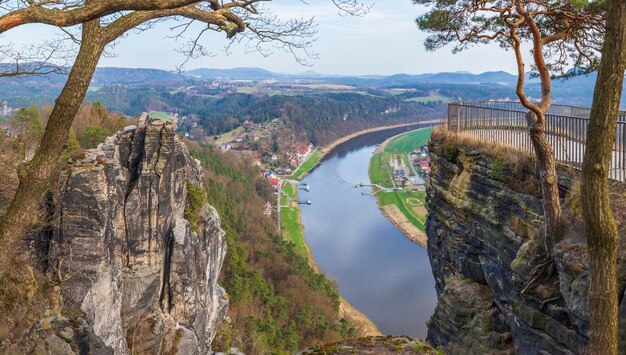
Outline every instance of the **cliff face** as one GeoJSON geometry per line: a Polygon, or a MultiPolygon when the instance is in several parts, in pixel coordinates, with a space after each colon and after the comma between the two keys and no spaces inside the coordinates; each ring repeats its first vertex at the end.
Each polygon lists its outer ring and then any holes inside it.
{"type": "Polygon", "coordinates": [[[130,127],[108,139],[96,149],[88,151],[73,163],[70,169],[61,175],[60,188],[54,199],[54,222],[50,238],[39,250],[47,255],[47,268],[53,279],[60,280],[60,292],[66,304],[83,312],[94,334],[105,346],[103,352],[122,354],[142,352],[157,353],[206,353],[216,332],[217,326],[225,316],[227,305],[224,290],[216,284],[226,251],[224,234],[216,211],[201,199],[201,206],[190,206],[190,188],[203,186],[202,169],[175,135],[170,125],[158,120],[146,122],[144,117],[138,127],[130,127]]]}
{"type": "MultiPolygon", "coordinates": [[[[529,291],[522,293],[523,287],[530,278],[543,222],[541,203],[537,193],[527,189],[512,187],[506,180],[524,178],[504,169],[502,160],[487,158],[477,150],[460,146],[452,150],[438,149],[436,139],[432,144],[431,177],[427,187],[427,206],[429,213],[427,222],[428,250],[436,282],[438,305],[428,325],[428,339],[433,345],[443,347],[450,354],[508,353],[529,354],[575,354],[588,352],[588,309],[587,305],[588,267],[582,230],[571,220],[564,240],[558,244],[554,253],[557,268],[552,277],[539,279],[529,291]]],[[[571,185],[565,174],[559,178],[562,185],[571,185]]],[[[620,296],[624,293],[625,283],[620,280],[620,296]]],[[[621,301],[621,314],[626,312],[626,302],[621,301]]],[[[626,327],[621,327],[619,337],[624,338],[626,327]]],[[[624,265],[624,255],[620,253],[620,265],[624,265]]]]}

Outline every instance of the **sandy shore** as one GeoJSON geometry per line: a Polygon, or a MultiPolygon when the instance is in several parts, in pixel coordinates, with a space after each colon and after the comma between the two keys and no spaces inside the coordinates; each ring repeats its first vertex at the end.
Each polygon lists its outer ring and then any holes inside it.
{"type": "Polygon", "coordinates": [[[341,297],[341,301],[340,305],[339,310],[340,315],[345,318],[355,327],[356,331],[355,337],[357,338],[369,336],[376,336],[383,335],[375,324],[364,314],[357,309],[352,306],[348,301],[341,297]]]}
{"type": "Polygon", "coordinates": [[[408,239],[426,249],[427,247],[427,237],[424,232],[418,229],[413,223],[408,220],[396,205],[381,206],[377,199],[377,204],[383,215],[397,227],[408,239]]]}

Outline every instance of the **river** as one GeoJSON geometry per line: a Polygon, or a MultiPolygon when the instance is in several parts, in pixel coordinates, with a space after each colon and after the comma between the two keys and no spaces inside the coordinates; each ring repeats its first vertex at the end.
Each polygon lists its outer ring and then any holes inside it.
{"type": "Polygon", "coordinates": [[[362,196],[361,192],[372,192],[368,189],[353,188],[356,182],[369,182],[368,171],[369,160],[376,146],[388,138],[416,127],[370,133],[357,137],[338,146],[324,158],[321,163],[303,180],[311,186],[311,192],[300,191],[300,199],[312,200],[312,206],[300,206],[305,238],[319,267],[328,277],[337,281],[341,295],[373,321],[384,334],[403,335],[425,338],[427,333],[426,322],[433,312],[436,302],[436,294],[430,264],[426,250],[408,240],[397,228],[382,215],[373,196],[369,195],[362,196]]]}

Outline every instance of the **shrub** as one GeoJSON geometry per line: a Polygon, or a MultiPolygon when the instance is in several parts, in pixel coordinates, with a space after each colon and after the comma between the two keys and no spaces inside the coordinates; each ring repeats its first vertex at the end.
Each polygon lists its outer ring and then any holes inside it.
{"type": "Polygon", "coordinates": [[[202,221],[200,214],[202,211],[206,202],[206,196],[203,189],[194,185],[189,180],[186,183],[187,194],[187,198],[185,212],[185,217],[190,223],[192,231],[197,232],[200,225],[202,221]]]}

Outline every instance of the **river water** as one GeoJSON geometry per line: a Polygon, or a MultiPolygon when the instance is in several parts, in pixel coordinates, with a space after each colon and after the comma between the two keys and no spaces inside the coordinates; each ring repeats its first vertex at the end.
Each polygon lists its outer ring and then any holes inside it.
{"type": "Polygon", "coordinates": [[[426,323],[433,311],[436,303],[434,281],[426,251],[410,241],[390,222],[379,211],[375,198],[370,195],[362,196],[361,192],[372,192],[369,188],[361,189],[353,187],[356,182],[369,183],[368,170],[369,160],[377,145],[386,139],[409,129],[401,128],[362,135],[336,147],[304,180],[311,188],[311,192],[300,191],[300,199],[312,200],[312,206],[300,206],[305,238],[319,267],[328,277],[337,281],[341,295],[373,321],[384,334],[403,335],[425,338],[427,333],[426,323]]]}

